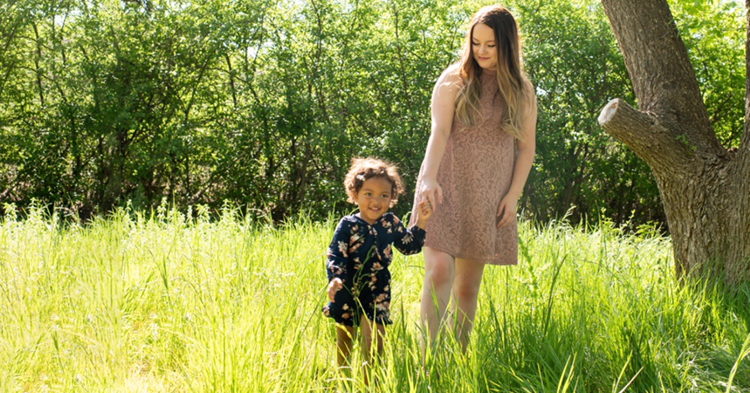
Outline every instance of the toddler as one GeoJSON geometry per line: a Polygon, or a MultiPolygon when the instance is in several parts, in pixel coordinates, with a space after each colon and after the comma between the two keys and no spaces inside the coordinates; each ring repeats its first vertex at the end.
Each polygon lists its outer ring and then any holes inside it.
{"type": "MultiPolygon", "coordinates": [[[[393,258],[392,245],[405,255],[417,254],[422,250],[426,233],[424,229],[427,221],[432,216],[432,208],[426,200],[419,203],[419,217],[415,225],[407,229],[397,216],[387,211],[397,202],[399,194],[403,193],[402,181],[395,166],[375,158],[355,158],[344,182],[349,201],[359,206],[359,212],[345,217],[339,222],[328,250],[327,267],[329,304],[322,310],[325,315],[334,319],[337,324],[337,360],[340,367],[348,363],[355,327],[360,326],[362,337],[361,347],[366,365],[370,363],[373,340],[373,330],[376,330],[377,355],[382,352],[382,339],[385,334],[385,325],[392,324],[390,317],[391,283],[390,265],[393,258]]],[[[368,374],[365,368],[365,382],[368,374]]]]}

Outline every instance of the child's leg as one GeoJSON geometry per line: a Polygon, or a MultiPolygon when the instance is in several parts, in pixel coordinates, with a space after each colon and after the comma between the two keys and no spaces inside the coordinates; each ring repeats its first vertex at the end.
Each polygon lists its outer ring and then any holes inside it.
{"type": "Polygon", "coordinates": [[[350,357],[354,333],[354,328],[346,325],[338,324],[336,325],[337,339],[337,363],[339,367],[348,366],[350,357]]]}
{"type": "Polygon", "coordinates": [[[373,341],[376,345],[376,349],[375,356],[382,354],[383,350],[383,340],[385,336],[385,325],[374,322],[362,315],[361,325],[362,343],[362,350],[366,361],[369,361],[373,350],[373,341]],[[377,334],[373,338],[373,327],[376,327],[377,334]]]}
{"type": "Polygon", "coordinates": [[[369,385],[369,365],[372,364],[383,351],[383,341],[385,337],[385,325],[371,321],[363,315],[361,321],[362,347],[362,351],[365,362],[363,368],[365,383],[369,385]],[[375,350],[373,350],[373,340],[374,344],[375,350]],[[375,330],[375,334],[373,334],[373,330],[375,330]]]}

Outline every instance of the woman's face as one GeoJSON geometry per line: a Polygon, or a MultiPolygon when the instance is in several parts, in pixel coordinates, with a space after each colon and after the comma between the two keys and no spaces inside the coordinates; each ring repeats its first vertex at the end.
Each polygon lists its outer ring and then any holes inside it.
{"type": "Polygon", "coordinates": [[[472,42],[472,50],[474,58],[482,69],[496,69],[498,58],[497,44],[495,38],[494,30],[490,27],[484,24],[479,23],[473,27],[472,42]]]}

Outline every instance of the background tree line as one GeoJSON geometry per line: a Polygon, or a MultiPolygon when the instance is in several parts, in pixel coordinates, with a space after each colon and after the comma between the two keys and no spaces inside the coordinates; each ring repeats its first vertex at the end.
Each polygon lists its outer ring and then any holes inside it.
{"type": "MultiPolygon", "coordinates": [[[[13,203],[22,209],[35,199],[85,218],[128,204],[146,210],[166,200],[179,206],[202,204],[216,209],[227,201],[278,220],[306,211],[317,217],[349,211],[341,183],[352,156],[377,155],[400,165],[408,190],[395,212],[407,213],[429,133],[429,106],[433,85],[440,72],[458,57],[468,16],[486,2],[447,0],[406,1],[282,0],[88,0],[0,0],[0,204],[13,203]]],[[[565,215],[573,205],[572,220],[605,217],[619,223],[665,222],[657,189],[647,165],[601,130],[596,120],[603,104],[615,96],[635,101],[621,55],[600,4],[591,0],[516,1],[506,1],[519,19],[524,38],[527,71],[537,88],[540,112],[536,162],[519,207],[526,216],[543,222],[565,215]]],[[[730,1],[673,0],[669,3],[689,51],[710,116],[724,146],[737,146],[744,125],[744,31],[742,6],[730,1]]]]}

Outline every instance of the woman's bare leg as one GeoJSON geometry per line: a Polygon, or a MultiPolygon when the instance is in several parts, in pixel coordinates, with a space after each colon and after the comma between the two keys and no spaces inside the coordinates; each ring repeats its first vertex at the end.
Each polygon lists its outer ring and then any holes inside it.
{"type": "MultiPolygon", "coordinates": [[[[450,297],[456,271],[454,258],[448,254],[428,247],[424,247],[425,273],[421,302],[421,318],[423,326],[427,331],[429,335],[429,342],[434,342],[437,336],[440,327],[441,321],[445,319],[445,313],[450,297]]],[[[427,348],[424,342],[424,346],[423,351],[427,348]]]]}
{"type": "Polygon", "coordinates": [[[456,259],[455,264],[455,279],[453,280],[452,291],[454,299],[453,307],[455,318],[455,325],[457,338],[462,345],[463,350],[466,351],[468,344],[476,313],[478,296],[483,274],[485,263],[462,259],[456,259]]]}

